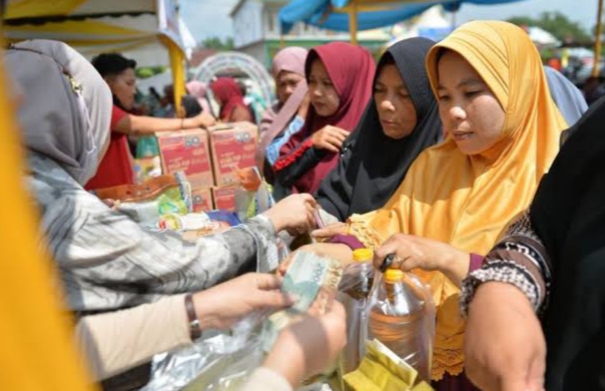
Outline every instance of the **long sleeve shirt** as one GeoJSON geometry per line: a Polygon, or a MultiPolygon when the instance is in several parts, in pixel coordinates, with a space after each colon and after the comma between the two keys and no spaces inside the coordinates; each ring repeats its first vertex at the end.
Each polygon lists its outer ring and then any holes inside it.
{"type": "Polygon", "coordinates": [[[118,310],[156,301],[163,297],[186,292],[193,292],[205,289],[247,271],[266,271],[277,266],[277,252],[275,231],[270,221],[261,215],[224,233],[201,238],[193,242],[184,241],[179,234],[172,232],[152,232],[143,228],[127,216],[111,209],[95,196],[87,192],[66,172],[53,161],[32,152],[30,158],[28,182],[40,210],[40,222],[45,240],[45,245],[58,266],[66,301],[72,311],[86,314],[118,310]]]}

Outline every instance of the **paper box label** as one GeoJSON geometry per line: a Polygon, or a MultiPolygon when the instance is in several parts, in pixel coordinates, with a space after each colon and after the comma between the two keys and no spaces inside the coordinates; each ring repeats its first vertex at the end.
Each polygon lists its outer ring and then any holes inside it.
{"type": "Polygon", "coordinates": [[[235,192],[238,187],[221,187],[219,188],[213,188],[213,193],[215,205],[215,208],[219,210],[235,211],[235,192]]]}
{"type": "Polygon", "coordinates": [[[236,170],[255,166],[255,156],[257,145],[257,127],[251,124],[241,124],[235,123],[229,128],[222,130],[211,130],[210,134],[213,158],[213,165],[216,182],[216,186],[221,187],[238,185],[236,170]]]}
{"type": "Polygon", "coordinates": [[[184,171],[189,181],[193,187],[202,188],[210,188],[214,184],[208,145],[207,133],[203,130],[195,130],[191,131],[171,132],[158,133],[158,139],[162,161],[163,170],[165,174],[170,174],[180,171],[184,171]]]}
{"type": "Polygon", "coordinates": [[[201,212],[208,212],[213,210],[212,194],[211,189],[203,189],[197,190],[193,189],[192,192],[192,201],[193,211],[198,213],[201,212]]]}

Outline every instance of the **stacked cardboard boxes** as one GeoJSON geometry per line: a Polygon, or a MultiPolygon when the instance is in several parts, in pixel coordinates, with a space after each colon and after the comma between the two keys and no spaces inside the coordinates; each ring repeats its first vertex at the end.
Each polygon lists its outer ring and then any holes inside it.
{"type": "Polygon", "coordinates": [[[214,209],[235,210],[235,190],[238,184],[237,170],[254,166],[258,135],[258,130],[256,126],[247,122],[220,124],[207,130],[199,129],[170,132],[162,132],[157,134],[163,171],[166,175],[180,170],[185,172],[192,186],[193,203],[195,211],[208,211],[214,209]]]}

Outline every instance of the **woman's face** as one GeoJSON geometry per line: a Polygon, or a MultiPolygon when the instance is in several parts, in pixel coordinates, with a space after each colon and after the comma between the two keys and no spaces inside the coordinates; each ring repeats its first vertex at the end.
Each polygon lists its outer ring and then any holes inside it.
{"type": "Polygon", "coordinates": [[[293,72],[285,71],[280,71],[275,80],[276,84],[276,91],[279,103],[284,104],[289,98],[292,94],[298,85],[298,83],[304,79],[303,76],[293,72]]]}
{"type": "Polygon", "coordinates": [[[134,105],[136,89],[136,78],[134,70],[132,68],[128,68],[117,75],[110,76],[105,79],[111,90],[112,94],[116,96],[122,106],[126,109],[131,109],[134,105]]]}
{"type": "Polygon", "coordinates": [[[451,51],[446,51],[438,62],[438,98],[440,115],[444,128],[445,133],[452,135],[459,149],[466,155],[475,155],[486,151],[498,141],[502,133],[505,121],[505,112],[496,98],[486,84],[471,65],[460,55],[451,51]]]}
{"type": "Polygon", "coordinates": [[[384,134],[389,137],[395,139],[400,139],[409,136],[415,127],[417,120],[416,111],[405,82],[401,76],[397,67],[393,63],[382,66],[374,87],[374,97],[378,111],[380,121],[384,134]]]}
{"type": "Polygon", "coordinates": [[[326,117],[330,116],[336,113],[340,104],[340,100],[326,69],[321,60],[315,59],[312,64],[308,82],[310,98],[311,103],[319,116],[326,117]]]}

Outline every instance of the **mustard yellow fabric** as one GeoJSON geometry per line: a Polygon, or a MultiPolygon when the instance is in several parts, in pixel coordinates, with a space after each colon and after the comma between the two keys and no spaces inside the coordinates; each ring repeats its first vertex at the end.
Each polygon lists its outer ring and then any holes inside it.
{"type": "MultiPolygon", "coordinates": [[[[440,51],[447,49],[457,52],[467,60],[485,81],[506,112],[505,124],[499,141],[484,154],[471,156],[462,155],[451,136],[442,143],[423,152],[412,165],[403,183],[384,208],[364,215],[351,216],[348,230],[368,246],[375,247],[397,232],[440,240],[468,252],[487,253],[510,220],[529,206],[541,178],[547,171],[558,151],[560,135],[567,125],[551,98],[538,51],[523,30],[507,22],[477,21],[464,24],[429,52],[427,66],[433,92],[437,83],[437,58],[440,51]]],[[[433,380],[441,379],[445,372],[456,375],[463,370],[463,353],[464,323],[459,314],[459,289],[441,273],[416,270],[417,274],[431,287],[437,307],[436,339],[433,358],[433,380]]]]}
{"type": "Polygon", "coordinates": [[[57,296],[57,285],[50,260],[40,252],[36,233],[38,228],[31,201],[24,190],[22,152],[18,131],[12,115],[16,110],[7,103],[7,90],[2,68],[0,71],[0,185],[0,203],[2,210],[0,217],[0,390],[36,391],[43,390],[70,391],[96,389],[88,382],[82,362],[72,344],[73,334],[67,313],[61,309],[61,303],[57,296]]]}
{"type": "Polygon", "coordinates": [[[69,14],[88,1],[86,0],[16,0],[8,2],[4,18],[9,19],[46,16],[51,15],[65,15],[69,14]]]}

